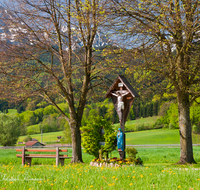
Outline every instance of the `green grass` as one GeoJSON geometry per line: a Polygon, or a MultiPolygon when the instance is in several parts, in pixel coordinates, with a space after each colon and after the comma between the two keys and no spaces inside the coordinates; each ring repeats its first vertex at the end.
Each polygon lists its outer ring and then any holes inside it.
{"type": "Polygon", "coordinates": [[[126,133],[126,141],[127,145],[137,145],[154,144],[179,144],[180,142],[179,130],[177,129],[172,130],[166,129],[159,129],[155,130],[150,130],[134,132],[126,133]]]}
{"type": "Polygon", "coordinates": [[[17,113],[17,109],[8,109],[8,113],[15,114],[17,113]]]}
{"type": "Polygon", "coordinates": [[[136,125],[141,124],[145,123],[143,124],[150,124],[155,123],[155,121],[159,118],[161,117],[159,116],[154,116],[152,117],[142,118],[135,120],[128,121],[127,120],[126,125],[131,125],[135,124],[136,125]]]}
{"type": "MultiPolygon", "coordinates": [[[[125,190],[129,189],[138,190],[150,190],[157,189],[161,190],[192,189],[200,189],[200,183],[199,170],[200,164],[192,165],[175,165],[174,163],[179,162],[180,148],[171,148],[137,148],[140,156],[144,161],[144,167],[129,166],[116,168],[114,167],[106,168],[95,167],[89,166],[89,162],[94,158],[84,152],[83,156],[84,164],[75,164],[77,165],[68,164],[69,160],[66,161],[64,166],[55,167],[55,159],[33,159],[33,166],[29,167],[21,167],[21,158],[16,158],[15,154],[16,154],[15,150],[0,150],[0,188],[1,190],[5,189],[14,190],[18,189],[23,190],[58,189],[65,190],[78,189],[83,190],[90,189],[101,190],[99,189],[108,190],[125,190]]],[[[196,161],[200,163],[200,147],[194,147],[194,156],[196,161]]],[[[118,156],[117,150],[112,155],[114,156],[118,156]]]]}
{"type": "MultiPolygon", "coordinates": [[[[171,130],[167,129],[156,129],[154,130],[138,131],[134,132],[130,132],[126,133],[126,144],[129,145],[136,145],[155,144],[180,144],[180,140],[179,131],[178,129],[171,130]]],[[[57,136],[63,136],[63,132],[61,131],[57,132],[43,133],[42,138],[42,142],[47,143],[56,143],[57,139],[57,136]]],[[[200,143],[200,139],[199,135],[192,134],[193,136],[193,142],[194,144],[198,144],[200,143]]],[[[41,134],[33,134],[35,135],[31,135],[31,137],[36,139],[40,141],[41,143],[41,134]]],[[[23,139],[26,137],[24,136],[20,136],[18,140],[18,142],[23,142],[23,139]]]]}
{"type": "MultiPolygon", "coordinates": [[[[56,142],[57,140],[57,136],[63,136],[63,131],[59,131],[57,132],[43,133],[42,136],[42,142],[56,142]]],[[[41,142],[41,134],[33,134],[35,135],[30,135],[31,137],[36,139],[41,142]]],[[[18,142],[23,142],[23,139],[27,136],[20,136],[18,140],[18,142]]]]}
{"type": "MultiPolygon", "coordinates": [[[[126,142],[128,146],[128,144],[135,145],[154,144],[179,144],[180,142],[179,132],[178,129],[173,130],[165,129],[159,129],[155,130],[150,130],[144,131],[132,132],[126,133],[126,142]]],[[[61,131],[57,132],[43,133],[43,142],[56,142],[57,138],[57,136],[63,136],[63,132],[61,131]]],[[[33,134],[35,135],[31,135],[31,137],[41,141],[41,134],[33,134]]],[[[21,142],[22,142],[25,137],[26,136],[20,136],[18,141],[21,142]]]]}
{"type": "MultiPolygon", "coordinates": [[[[144,124],[146,126],[152,126],[159,117],[160,119],[160,116],[154,116],[152,117],[142,118],[135,120],[127,121],[125,125],[125,129],[128,130],[136,130],[136,127],[141,124],[144,124]]],[[[115,129],[118,129],[120,126],[119,122],[118,124],[115,124],[113,125],[115,129]]]]}

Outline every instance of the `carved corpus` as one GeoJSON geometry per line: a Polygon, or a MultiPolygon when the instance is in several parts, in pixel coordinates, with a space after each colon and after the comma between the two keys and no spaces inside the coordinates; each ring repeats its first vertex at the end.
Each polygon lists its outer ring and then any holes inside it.
{"type": "Polygon", "coordinates": [[[124,126],[128,115],[133,101],[135,97],[139,97],[139,96],[136,91],[135,91],[131,85],[124,76],[120,75],[119,75],[115,81],[111,86],[107,92],[105,96],[105,98],[107,98],[111,97],[112,100],[114,104],[116,110],[119,117],[120,126],[123,132],[125,132],[124,130],[124,126]]]}

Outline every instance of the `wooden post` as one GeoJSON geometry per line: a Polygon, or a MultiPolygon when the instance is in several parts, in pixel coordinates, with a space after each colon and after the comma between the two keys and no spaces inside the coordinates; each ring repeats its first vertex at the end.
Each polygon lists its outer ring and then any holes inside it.
{"type": "Polygon", "coordinates": [[[25,158],[25,162],[28,162],[28,165],[31,166],[31,164],[32,158],[25,158]]]}
{"type": "Polygon", "coordinates": [[[25,164],[25,147],[22,147],[22,166],[26,165],[25,164]]]}
{"type": "Polygon", "coordinates": [[[124,127],[123,122],[120,123],[120,128],[122,129],[123,133],[123,138],[124,144],[123,142],[124,146],[124,150],[122,154],[122,158],[125,159],[126,157],[125,149],[126,145],[126,140],[125,129],[125,125],[124,127]]]}
{"type": "Polygon", "coordinates": [[[61,166],[64,166],[64,158],[60,158],[61,166]]]}
{"type": "Polygon", "coordinates": [[[124,160],[126,157],[126,150],[125,152],[126,144],[126,134],[124,132],[124,160]]]}
{"type": "Polygon", "coordinates": [[[59,166],[59,147],[56,147],[56,166],[59,166]]]}

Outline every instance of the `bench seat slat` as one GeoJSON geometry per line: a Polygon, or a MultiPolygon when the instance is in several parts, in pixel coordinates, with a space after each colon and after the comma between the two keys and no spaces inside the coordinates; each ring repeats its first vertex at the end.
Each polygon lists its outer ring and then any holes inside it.
{"type": "MultiPolygon", "coordinates": [[[[56,150],[46,149],[27,149],[24,151],[29,152],[56,152],[56,150]]],[[[68,152],[68,150],[61,150],[60,148],[59,152],[68,152]]],[[[17,152],[21,152],[23,150],[21,149],[16,149],[17,152]]]]}
{"type": "MultiPolygon", "coordinates": [[[[32,158],[56,158],[56,155],[51,154],[53,155],[39,154],[26,154],[25,158],[26,157],[29,158],[27,157],[32,158]]],[[[71,158],[73,157],[68,157],[68,155],[59,155],[59,158],[71,158]]],[[[17,157],[22,157],[22,155],[20,154],[16,154],[17,157]]]]}

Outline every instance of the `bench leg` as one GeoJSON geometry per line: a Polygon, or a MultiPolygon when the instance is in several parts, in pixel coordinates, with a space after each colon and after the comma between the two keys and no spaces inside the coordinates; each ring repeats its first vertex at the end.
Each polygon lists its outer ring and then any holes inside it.
{"type": "Polygon", "coordinates": [[[59,161],[60,159],[61,166],[64,166],[64,158],[60,158],[59,161]]]}
{"type": "Polygon", "coordinates": [[[28,162],[28,165],[31,166],[31,164],[32,158],[25,158],[25,162],[28,162]]]}
{"type": "Polygon", "coordinates": [[[26,165],[25,164],[25,147],[23,147],[22,150],[22,166],[26,165]]]}

